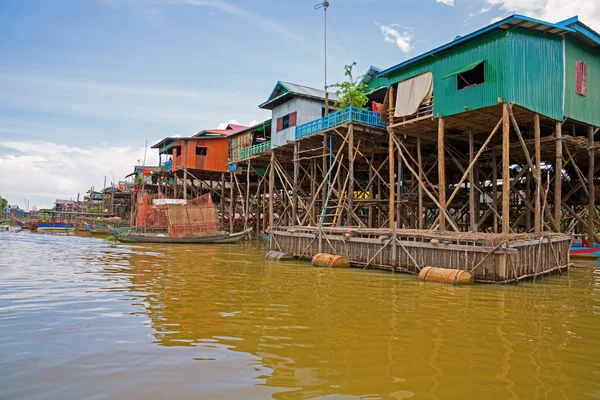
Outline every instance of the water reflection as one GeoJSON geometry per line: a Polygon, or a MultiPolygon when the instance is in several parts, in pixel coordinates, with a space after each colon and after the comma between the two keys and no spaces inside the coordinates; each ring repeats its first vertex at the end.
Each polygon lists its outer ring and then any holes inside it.
{"type": "MultiPolygon", "coordinates": [[[[79,326],[68,335],[72,349],[87,347],[96,358],[104,360],[97,371],[79,372],[79,377],[93,386],[111,368],[118,372],[110,398],[142,398],[149,388],[167,384],[171,397],[308,399],[313,398],[403,399],[408,398],[581,398],[600,396],[598,339],[600,270],[589,266],[572,270],[569,274],[511,286],[454,287],[416,282],[415,277],[370,271],[318,269],[303,263],[265,263],[258,243],[241,246],[114,246],[89,238],[52,238],[52,246],[40,239],[29,244],[30,252],[22,258],[0,237],[3,260],[21,265],[18,273],[11,267],[0,270],[2,281],[1,311],[35,329],[15,328],[25,337],[39,333],[40,324],[30,320],[33,310],[15,311],[16,292],[39,278],[49,278],[51,284],[43,290],[83,301],[103,302],[102,312],[89,305],[69,314],[65,324],[86,316],[105,325],[95,329],[93,339],[79,326]],[[143,389],[130,379],[144,373],[143,389]],[[55,254],[50,251],[68,243],[68,250],[55,254]],[[40,267],[40,257],[55,268],[40,267]],[[128,343],[127,351],[122,352],[120,342],[128,343]],[[86,288],[74,292],[73,285],[86,288]],[[56,278],[57,271],[66,281],[56,278]]],[[[46,351],[34,349],[43,359],[66,348],[51,340],[46,351]]],[[[11,338],[2,338],[0,349],[4,355],[21,348],[11,338]]],[[[56,302],[45,313],[59,314],[69,307],[56,302]]],[[[13,366],[23,362],[21,357],[10,355],[13,366]]],[[[15,327],[2,317],[0,328],[15,327]]]]}

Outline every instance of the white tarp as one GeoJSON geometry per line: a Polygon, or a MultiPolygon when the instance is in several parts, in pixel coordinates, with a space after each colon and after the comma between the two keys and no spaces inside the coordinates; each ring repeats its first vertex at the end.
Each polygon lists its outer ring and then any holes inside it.
{"type": "Polygon", "coordinates": [[[183,205],[187,204],[187,201],[182,199],[153,199],[152,202],[154,206],[163,205],[183,205]]]}
{"type": "Polygon", "coordinates": [[[398,118],[408,116],[416,113],[423,100],[431,97],[432,91],[433,76],[431,72],[427,72],[410,79],[403,81],[398,84],[394,116],[398,118]]]}

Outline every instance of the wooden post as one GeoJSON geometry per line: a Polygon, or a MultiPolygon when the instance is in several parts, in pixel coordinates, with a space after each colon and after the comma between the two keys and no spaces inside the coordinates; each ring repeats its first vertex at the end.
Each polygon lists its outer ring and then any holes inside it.
{"type": "Polygon", "coordinates": [[[348,212],[346,222],[346,226],[353,226],[353,216],[354,204],[353,200],[354,196],[354,146],[353,125],[351,123],[348,129],[348,175],[348,183],[347,198],[348,212]]]}
{"type": "Polygon", "coordinates": [[[393,225],[392,234],[392,256],[391,254],[392,262],[392,270],[395,272],[397,264],[397,227],[398,223],[396,220],[393,225]]]}
{"type": "MultiPolygon", "coordinates": [[[[525,199],[526,197],[527,202],[531,203],[531,183],[532,175],[533,171],[529,170],[526,174],[525,199]]],[[[528,206],[525,209],[525,217],[526,231],[529,232],[531,231],[531,212],[528,206]]]]}
{"type": "Polygon", "coordinates": [[[446,230],[446,220],[444,216],[443,217],[446,205],[446,193],[445,170],[445,122],[441,114],[438,114],[438,170],[439,202],[442,208],[440,211],[439,226],[439,230],[446,230]]]}
{"type": "Polygon", "coordinates": [[[393,229],[394,225],[395,215],[395,189],[394,185],[395,183],[394,150],[394,142],[393,137],[394,133],[390,131],[389,134],[389,142],[388,146],[389,156],[389,179],[390,183],[389,196],[389,228],[393,229]]]}
{"type": "Polygon", "coordinates": [[[183,186],[182,184],[183,190],[183,199],[187,201],[188,184],[187,172],[187,168],[184,168],[183,179],[183,186]]]}
{"type": "MultiPolygon", "coordinates": [[[[311,186],[310,193],[311,201],[314,205],[314,198],[318,197],[317,190],[317,174],[316,176],[317,164],[316,166],[317,160],[312,158],[310,165],[311,165],[311,177],[310,188],[311,186]]],[[[310,208],[310,217],[311,225],[314,226],[316,225],[316,208],[314,206],[310,208]]]]}
{"type": "Polygon", "coordinates": [[[233,234],[235,217],[234,214],[234,196],[233,171],[230,171],[230,183],[229,181],[230,189],[230,193],[229,214],[229,232],[233,234]]]}
{"type": "MultiPolygon", "coordinates": [[[[418,184],[418,229],[423,229],[424,218],[423,211],[423,190],[421,184],[418,184]]],[[[421,139],[420,135],[417,139],[417,153],[418,171],[418,175],[419,183],[423,181],[422,155],[421,146],[421,139]]]]}
{"type": "Polygon", "coordinates": [[[503,171],[502,216],[502,233],[508,235],[510,231],[510,160],[509,156],[510,144],[510,121],[508,103],[503,103],[503,147],[502,145],[503,151],[502,157],[503,171]]]}
{"type": "Polygon", "coordinates": [[[220,228],[221,231],[224,231],[225,207],[225,174],[221,172],[221,183],[220,204],[220,211],[221,215],[220,228]]]}
{"type": "Polygon", "coordinates": [[[299,149],[300,145],[299,141],[295,141],[294,144],[293,167],[293,177],[292,200],[292,225],[296,225],[297,223],[298,194],[299,168],[299,149]]]}
{"type": "Polygon", "coordinates": [[[534,114],[534,131],[535,153],[535,172],[536,180],[535,203],[534,207],[535,211],[534,218],[534,232],[539,234],[542,230],[543,223],[541,220],[541,212],[542,204],[541,206],[542,185],[541,162],[541,134],[539,114],[534,114]]]}
{"type": "MultiPolygon", "coordinates": [[[[328,169],[328,155],[329,151],[328,142],[328,134],[323,132],[323,148],[322,169],[323,179],[327,179],[328,169]]],[[[329,188],[327,184],[322,186],[321,195],[322,209],[324,209],[326,205],[327,194],[329,188]]],[[[326,210],[324,210],[323,214],[326,214],[326,210]]]]}
{"type": "MultiPolygon", "coordinates": [[[[472,232],[477,232],[477,223],[475,215],[475,188],[474,169],[473,167],[469,173],[469,213],[470,227],[472,232]]],[[[469,139],[469,160],[470,164],[474,161],[474,139],[472,130],[469,127],[468,131],[469,139]]]]}
{"type": "Polygon", "coordinates": [[[559,233],[561,229],[560,225],[561,213],[562,185],[562,170],[563,166],[562,145],[562,123],[558,120],[555,125],[556,141],[556,149],[555,172],[554,197],[554,214],[555,230],[559,233]]]}
{"type": "Polygon", "coordinates": [[[369,202],[368,209],[367,228],[373,228],[373,204],[371,203],[374,199],[373,186],[373,173],[375,154],[374,149],[372,149],[371,152],[369,166],[369,186],[367,187],[369,202]]]}
{"type": "Polygon", "coordinates": [[[594,161],[594,130],[592,126],[588,126],[587,131],[588,136],[589,154],[588,184],[589,201],[588,208],[588,239],[590,247],[593,247],[595,243],[595,235],[596,233],[594,220],[595,214],[595,201],[594,172],[595,168],[594,161]]]}
{"type": "Polygon", "coordinates": [[[245,206],[244,227],[245,232],[248,228],[249,219],[250,211],[250,178],[251,160],[249,159],[247,163],[246,180],[246,191],[245,206]]]}
{"type": "Polygon", "coordinates": [[[273,234],[272,232],[274,224],[274,202],[273,195],[274,197],[275,174],[274,168],[275,160],[275,155],[274,151],[271,151],[270,159],[269,174],[269,249],[272,250],[274,249],[273,242],[273,234]]]}
{"type": "Polygon", "coordinates": [[[498,201],[498,197],[497,184],[498,180],[497,163],[497,159],[496,150],[492,149],[491,155],[492,161],[492,207],[495,212],[493,216],[493,232],[498,234],[498,220],[497,216],[498,208],[497,209],[498,201]]]}
{"type": "Polygon", "coordinates": [[[396,218],[397,226],[401,224],[402,219],[400,203],[401,199],[403,180],[403,175],[402,170],[403,160],[399,156],[397,165],[396,194],[396,203],[398,203],[396,206],[396,218]]]}

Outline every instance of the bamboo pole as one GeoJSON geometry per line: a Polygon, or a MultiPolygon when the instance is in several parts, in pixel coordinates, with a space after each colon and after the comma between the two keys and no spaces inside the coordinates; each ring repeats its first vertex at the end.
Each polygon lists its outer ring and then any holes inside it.
{"type": "MultiPolygon", "coordinates": [[[[369,199],[372,200],[374,199],[373,186],[373,173],[375,153],[373,149],[371,151],[369,166],[369,182],[367,186],[368,196],[369,199]]],[[[373,228],[373,208],[372,204],[368,204],[368,213],[367,224],[368,228],[373,228]]]]}
{"type": "Polygon", "coordinates": [[[442,214],[446,212],[446,196],[445,163],[445,122],[441,114],[438,114],[438,184],[440,209],[439,228],[441,230],[446,230],[446,222],[445,218],[441,218],[442,214]]]}
{"type": "Polygon", "coordinates": [[[498,193],[497,189],[498,177],[497,164],[498,166],[497,159],[496,151],[494,148],[491,153],[492,163],[492,209],[494,210],[493,227],[493,232],[498,234],[498,193]]]}
{"type": "Polygon", "coordinates": [[[502,156],[503,168],[503,182],[502,227],[502,233],[508,235],[510,231],[510,159],[509,154],[510,146],[510,131],[509,108],[508,103],[503,103],[503,152],[502,156]]]}
{"type": "Polygon", "coordinates": [[[235,221],[234,212],[234,192],[233,175],[233,171],[230,171],[230,193],[229,214],[229,232],[233,234],[234,226],[234,219],[235,221]]]}
{"type": "Polygon", "coordinates": [[[251,161],[250,158],[247,162],[246,181],[245,211],[244,224],[244,231],[247,231],[248,227],[249,218],[250,210],[250,175],[251,165],[251,161]]]}
{"type": "Polygon", "coordinates": [[[184,168],[183,179],[183,186],[182,184],[183,190],[183,199],[186,200],[187,200],[188,184],[187,172],[187,168],[184,168]]]}
{"type": "Polygon", "coordinates": [[[224,231],[225,207],[225,174],[221,172],[221,182],[220,203],[220,211],[221,215],[220,228],[221,231],[224,231]]]}

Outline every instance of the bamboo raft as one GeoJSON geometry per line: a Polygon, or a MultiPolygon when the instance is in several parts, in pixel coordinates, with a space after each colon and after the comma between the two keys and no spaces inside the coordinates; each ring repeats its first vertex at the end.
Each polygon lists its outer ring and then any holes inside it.
{"type": "Polygon", "coordinates": [[[569,250],[572,239],[571,235],[560,233],[526,234],[504,234],[460,232],[462,233],[409,229],[370,229],[299,227],[275,227],[270,230],[270,249],[289,253],[301,259],[310,259],[316,254],[323,252],[347,257],[354,267],[379,269],[417,274],[426,266],[467,270],[473,274],[476,282],[487,283],[511,283],[552,273],[560,273],[570,267],[569,250]]]}

